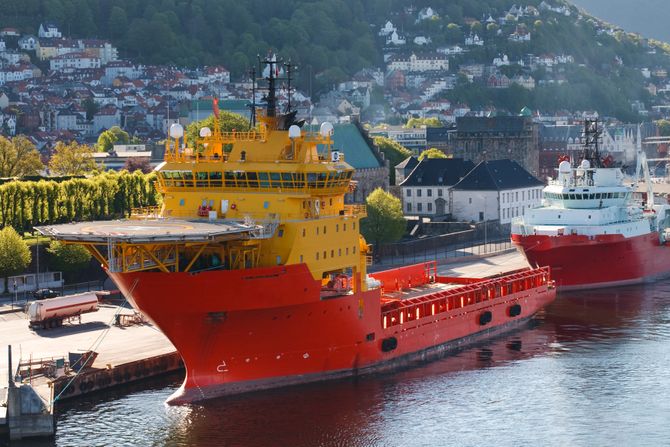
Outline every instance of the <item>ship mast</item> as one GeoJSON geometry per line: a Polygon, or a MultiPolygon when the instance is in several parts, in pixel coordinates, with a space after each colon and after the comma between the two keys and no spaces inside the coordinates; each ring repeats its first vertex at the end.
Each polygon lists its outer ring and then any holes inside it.
{"type": "Polygon", "coordinates": [[[604,167],[599,153],[599,144],[602,134],[602,130],[599,128],[597,119],[589,120],[591,119],[585,119],[584,124],[584,128],[583,139],[584,143],[582,160],[589,160],[591,168],[600,168],[604,167]]]}

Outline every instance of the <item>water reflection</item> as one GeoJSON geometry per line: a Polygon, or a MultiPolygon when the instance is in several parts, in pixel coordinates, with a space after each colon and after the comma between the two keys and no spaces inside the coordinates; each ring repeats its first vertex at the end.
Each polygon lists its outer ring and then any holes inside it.
{"type": "Polygon", "coordinates": [[[98,397],[61,409],[56,445],[285,446],[375,446],[490,445],[508,446],[531,445],[664,445],[670,435],[666,420],[670,412],[670,368],[666,359],[670,327],[670,281],[653,285],[564,294],[523,329],[439,360],[390,374],[304,386],[214,400],[189,407],[167,407],[162,402],[179,386],[179,378],[142,385],[147,388],[126,394],[98,397]]]}

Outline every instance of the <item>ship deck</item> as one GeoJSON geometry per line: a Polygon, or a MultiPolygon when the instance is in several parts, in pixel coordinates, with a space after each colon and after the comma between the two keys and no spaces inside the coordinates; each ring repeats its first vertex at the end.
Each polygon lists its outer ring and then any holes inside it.
{"type": "Polygon", "coordinates": [[[238,237],[262,230],[260,226],[233,221],[215,220],[211,221],[201,220],[187,220],[171,219],[147,219],[143,220],[133,219],[84,222],[35,227],[41,234],[59,240],[64,240],[76,242],[100,243],[115,242],[140,243],[203,242],[225,238],[232,236],[238,237]]]}

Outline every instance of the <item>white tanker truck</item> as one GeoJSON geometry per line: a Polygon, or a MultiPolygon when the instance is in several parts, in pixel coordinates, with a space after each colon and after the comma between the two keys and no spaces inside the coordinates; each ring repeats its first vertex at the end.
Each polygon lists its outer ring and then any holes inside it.
{"type": "Polygon", "coordinates": [[[31,302],[27,308],[27,312],[29,320],[29,326],[33,328],[51,328],[61,326],[64,320],[79,316],[84,313],[94,312],[98,310],[98,300],[94,292],[93,292],[58,297],[31,302]]]}

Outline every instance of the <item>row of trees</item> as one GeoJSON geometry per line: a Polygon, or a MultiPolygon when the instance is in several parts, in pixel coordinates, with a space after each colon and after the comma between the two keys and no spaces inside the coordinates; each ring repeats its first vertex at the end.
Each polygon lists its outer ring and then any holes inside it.
{"type": "MultiPolygon", "coordinates": [[[[46,167],[41,163],[40,155],[35,146],[28,138],[22,135],[10,138],[0,135],[0,178],[22,177],[38,175],[46,167]]],[[[48,168],[51,173],[57,175],[81,175],[96,170],[96,164],[93,158],[91,147],[73,141],[69,143],[58,142],[54,148],[54,152],[49,161],[48,168]]]]}
{"type": "Polygon", "coordinates": [[[29,231],[33,226],[83,220],[108,219],[128,215],[133,207],[157,205],[160,199],[154,188],[155,174],[144,174],[138,170],[133,173],[125,171],[118,172],[110,171],[88,178],[74,178],[63,181],[50,180],[28,181],[13,181],[0,185],[0,227],[11,226],[20,231],[29,231]]]}

